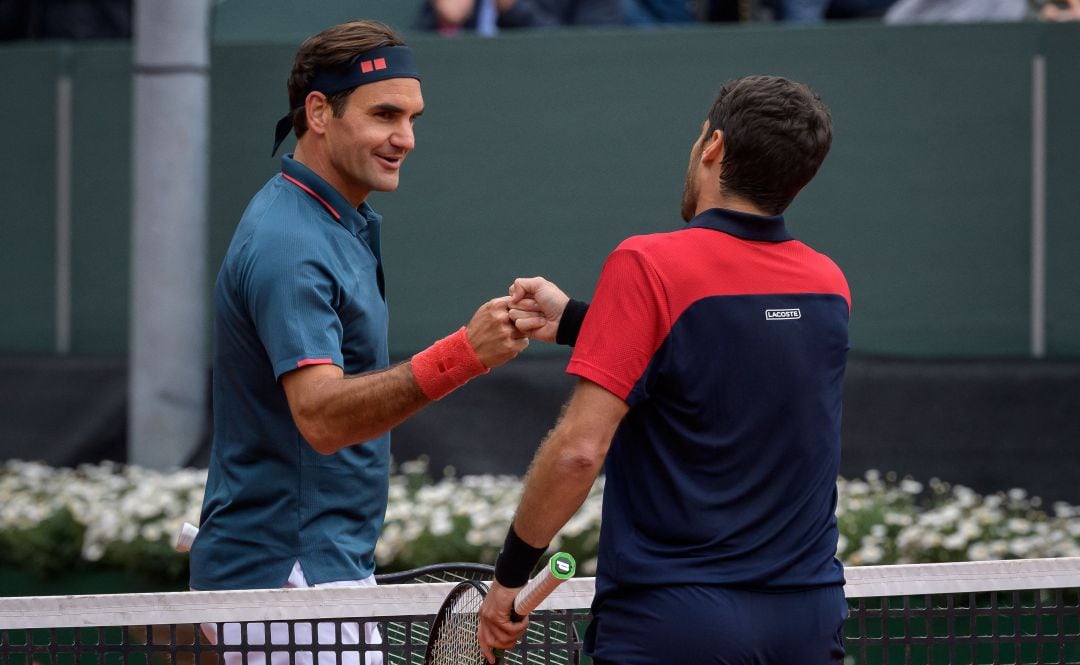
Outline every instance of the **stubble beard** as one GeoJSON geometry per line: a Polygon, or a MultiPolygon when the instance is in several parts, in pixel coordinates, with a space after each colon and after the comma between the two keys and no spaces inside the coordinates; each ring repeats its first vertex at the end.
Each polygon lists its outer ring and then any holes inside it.
{"type": "Polygon", "coordinates": [[[688,222],[695,216],[698,194],[694,176],[693,162],[692,161],[686,173],[681,202],[681,215],[684,222],[688,222]]]}

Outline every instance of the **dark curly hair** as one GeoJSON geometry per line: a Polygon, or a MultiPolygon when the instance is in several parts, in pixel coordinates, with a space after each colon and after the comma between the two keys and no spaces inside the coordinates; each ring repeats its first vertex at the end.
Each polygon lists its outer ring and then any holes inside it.
{"type": "Polygon", "coordinates": [[[724,138],[721,186],[725,192],[745,198],[770,214],[778,214],[784,211],[802,188],[814,177],[830,148],[832,135],[830,112],[818,95],[804,84],[773,76],[750,76],[726,82],[722,87],[708,115],[708,135],[719,129],[724,138]]]}

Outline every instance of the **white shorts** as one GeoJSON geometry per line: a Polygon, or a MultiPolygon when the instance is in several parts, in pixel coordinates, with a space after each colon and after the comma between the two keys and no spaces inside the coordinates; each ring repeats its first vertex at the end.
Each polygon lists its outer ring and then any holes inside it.
{"type": "MultiPolygon", "coordinates": [[[[265,649],[260,646],[265,644],[265,623],[248,623],[247,628],[247,645],[260,648],[245,653],[240,651],[224,651],[226,665],[266,665],[265,649]]],[[[375,585],[374,575],[360,580],[342,581],[311,585],[307,581],[298,560],[283,588],[335,587],[366,587],[375,585]]],[[[271,651],[270,665],[313,665],[311,651],[295,651],[295,661],[291,661],[289,651],[271,651]]],[[[319,652],[318,665],[358,665],[360,651],[342,651],[340,664],[334,651],[319,652]]],[[[270,644],[290,646],[289,624],[282,622],[270,622],[270,644]]],[[[340,622],[340,645],[360,644],[359,622],[340,622]]],[[[318,622],[318,645],[333,645],[337,643],[335,622],[318,622]]],[[[295,623],[292,643],[296,645],[312,645],[312,625],[308,623],[295,623]]],[[[224,645],[239,645],[243,643],[241,636],[241,623],[223,623],[224,645]]],[[[364,645],[378,645],[382,643],[376,622],[367,622],[364,627],[364,645]]],[[[218,644],[217,623],[202,624],[202,632],[212,644],[218,644]]],[[[366,653],[364,665],[383,665],[383,658],[381,653],[366,653]]]]}

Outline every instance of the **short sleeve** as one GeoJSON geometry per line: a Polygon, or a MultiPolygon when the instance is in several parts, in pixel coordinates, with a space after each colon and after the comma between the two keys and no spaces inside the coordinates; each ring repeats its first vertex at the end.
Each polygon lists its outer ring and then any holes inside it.
{"type": "Polygon", "coordinates": [[[593,300],[585,317],[567,372],[598,384],[624,400],[628,397],[670,329],[668,301],[660,278],[645,256],[639,250],[625,247],[626,242],[609,256],[602,271],[593,300]]]}
{"type": "Polygon", "coordinates": [[[245,291],[245,299],[252,315],[257,333],[267,353],[276,378],[289,371],[312,364],[333,364],[344,367],[342,351],[343,327],[334,305],[339,286],[331,271],[318,260],[279,248],[253,256],[245,291]]]}

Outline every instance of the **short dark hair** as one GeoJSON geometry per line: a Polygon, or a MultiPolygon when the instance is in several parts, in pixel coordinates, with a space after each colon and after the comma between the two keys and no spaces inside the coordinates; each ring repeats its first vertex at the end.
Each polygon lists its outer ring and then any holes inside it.
{"type": "MultiPolygon", "coordinates": [[[[405,45],[405,41],[386,25],[372,20],[359,20],[348,22],[331,27],[305,40],[298,49],[287,85],[292,124],[297,137],[301,137],[308,130],[304,105],[311,83],[317,71],[344,67],[361,53],[383,47],[405,45]]],[[[348,97],[356,88],[351,88],[329,96],[328,100],[332,107],[335,117],[341,117],[346,107],[348,97]]]]}
{"type": "Polygon", "coordinates": [[[770,214],[778,214],[784,211],[802,188],[814,177],[830,148],[832,135],[830,112],[818,95],[804,84],[774,76],[750,76],[725,82],[708,115],[708,136],[720,129],[724,139],[721,185],[725,192],[745,198],[770,214]]]}

